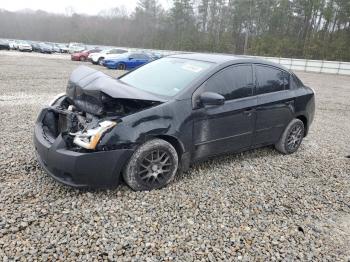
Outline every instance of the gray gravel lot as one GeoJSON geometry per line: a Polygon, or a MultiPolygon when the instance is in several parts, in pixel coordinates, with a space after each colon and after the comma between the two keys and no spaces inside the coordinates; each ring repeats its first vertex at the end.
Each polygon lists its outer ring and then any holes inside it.
{"type": "MultiPolygon", "coordinates": [[[[124,184],[113,190],[81,191],[58,184],[42,171],[35,158],[32,142],[33,125],[40,108],[56,94],[64,91],[71,71],[81,63],[62,59],[45,59],[45,57],[9,55],[0,51],[0,260],[64,260],[69,261],[104,260],[117,261],[131,260],[148,261],[171,260],[186,261],[203,260],[207,261],[234,260],[317,260],[346,261],[350,259],[350,158],[345,157],[350,154],[350,77],[304,73],[298,73],[302,80],[316,90],[317,108],[315,119],[308,136],[297,153],[287,156],[283,156],[270,147],[217,158],[192,167],[190,171],[177,177],[175,181],[164,189],[150,192],[133,192],[124,184]]],[[[113,76],[118,72],[95,66],[113,76]]]]}

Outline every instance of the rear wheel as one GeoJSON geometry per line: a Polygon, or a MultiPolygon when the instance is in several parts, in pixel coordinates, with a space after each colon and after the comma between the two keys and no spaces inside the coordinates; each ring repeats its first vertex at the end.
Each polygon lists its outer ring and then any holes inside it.
{"type": "Polygon", "coordinates": [[[98,60],[98,64],[102,66],[103,64],[103,62],[104,58],[102,57],[101,56],[98,60]]]}
{"type": "Polygon", "coordinates": [[[122,63],[120,64],[118,64],[117,69],[120,70],[125,70],[126,69],[126,65],[122,63]]]}
{"type": "Polygon", "coordinates": [[[280,139],[276,145],[275,144],[275,148],[279,151],[284,154],[291,154],[297,151],[303,139],[304,135],[305,129],[304,125],[302,121],[298,119],[293,119],[288,125],[284,131],[280,139]]]}
{"type": "Polygon", "coordinates": [[[170,143],[160,139],[152,139],[154,140],[147,141],[136,150],[130,159],[124,170],[123,175],[124,180],[133,190],[138,191],[158,189],[166,185],[172,181],[177,171],[178,165],[178,156],[176,151],[170,143]]]}
{"type": "Polygon", "coordinates": [[[84,62],[86,59],[84,56],[80,56],[80,61],[84,62]]]}

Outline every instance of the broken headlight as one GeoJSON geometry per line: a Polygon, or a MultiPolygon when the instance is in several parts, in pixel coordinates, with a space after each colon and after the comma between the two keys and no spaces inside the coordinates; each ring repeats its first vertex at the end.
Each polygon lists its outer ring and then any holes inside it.
{"type": "Polygon", "coordinates": [[[98,124],[97,127],[90,129],[85,130],[74,133],[69,134],[75,137],[73,143],[83,148],[92,150],[95,149],[102,136],[106,131],[110,129],[116,125],[116,122],[110,121],[103,121],[98,124]]]}

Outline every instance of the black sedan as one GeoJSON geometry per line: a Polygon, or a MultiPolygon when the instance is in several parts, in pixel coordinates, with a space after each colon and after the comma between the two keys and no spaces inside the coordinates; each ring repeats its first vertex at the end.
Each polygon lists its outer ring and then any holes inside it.
{"type": "Polygon", "coordinates": [[[239,152],[250,149],[270,145],[274,145],[277,150],[284,154],[290,154],[296,152],[307,133],[314,117],[315,103],[313,90],[302,83],[295,74],[276,64],[262,60],[226,55],[186,54],[166,57],[147,64],[121,77],[117,80],[85,66],[78,67],[72,74],[65,94],[58,97],[47,107],[41,111],[35,125],[34,143],[39,162],[49,175],[64,184],[80,187],[110,187],[118,184],[122,178],[133,190],[150,190],[160,188],[171,182],[177,172],[187,170],[192,163],[225,153],[239,152]]]}
{"type": "Polygon", "coordinates": [[[52,46],[49,45],[45,43],[33,43],[32,46],[33,51],[37,52],[50,54],[54,52],[53,51],[52,46]]]}

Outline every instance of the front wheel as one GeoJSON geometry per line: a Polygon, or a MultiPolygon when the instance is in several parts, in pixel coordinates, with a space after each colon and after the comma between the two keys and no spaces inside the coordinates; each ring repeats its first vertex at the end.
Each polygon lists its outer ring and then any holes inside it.
{"type": "Polygon", "coordinates": [[[178,156],[176,151],[171,144],[161,139],[152,139],[154,140],[147,141],[136,150],[125,167],[123,174],[124,181],[135,191],[140,191],[158,189],[166,185],[172,181],[178,169],[178,156]]]}
{"type": "Polygon", "coordinates": [[[79,56],[81,57],[79,58],[81,62],[83,62],[87,59],[83,56],[79,56]]]}
{"type": "Polygon", "coordinates": [[[275,144],[275,148],[279,151],[284,154],[291,154],[297,151],[303,139],[305,131],[305,129],[304,125],[302,121],[298,119],[293,119],[288,125],[285,129],[280,139],[276,145],[275,144]]]}

